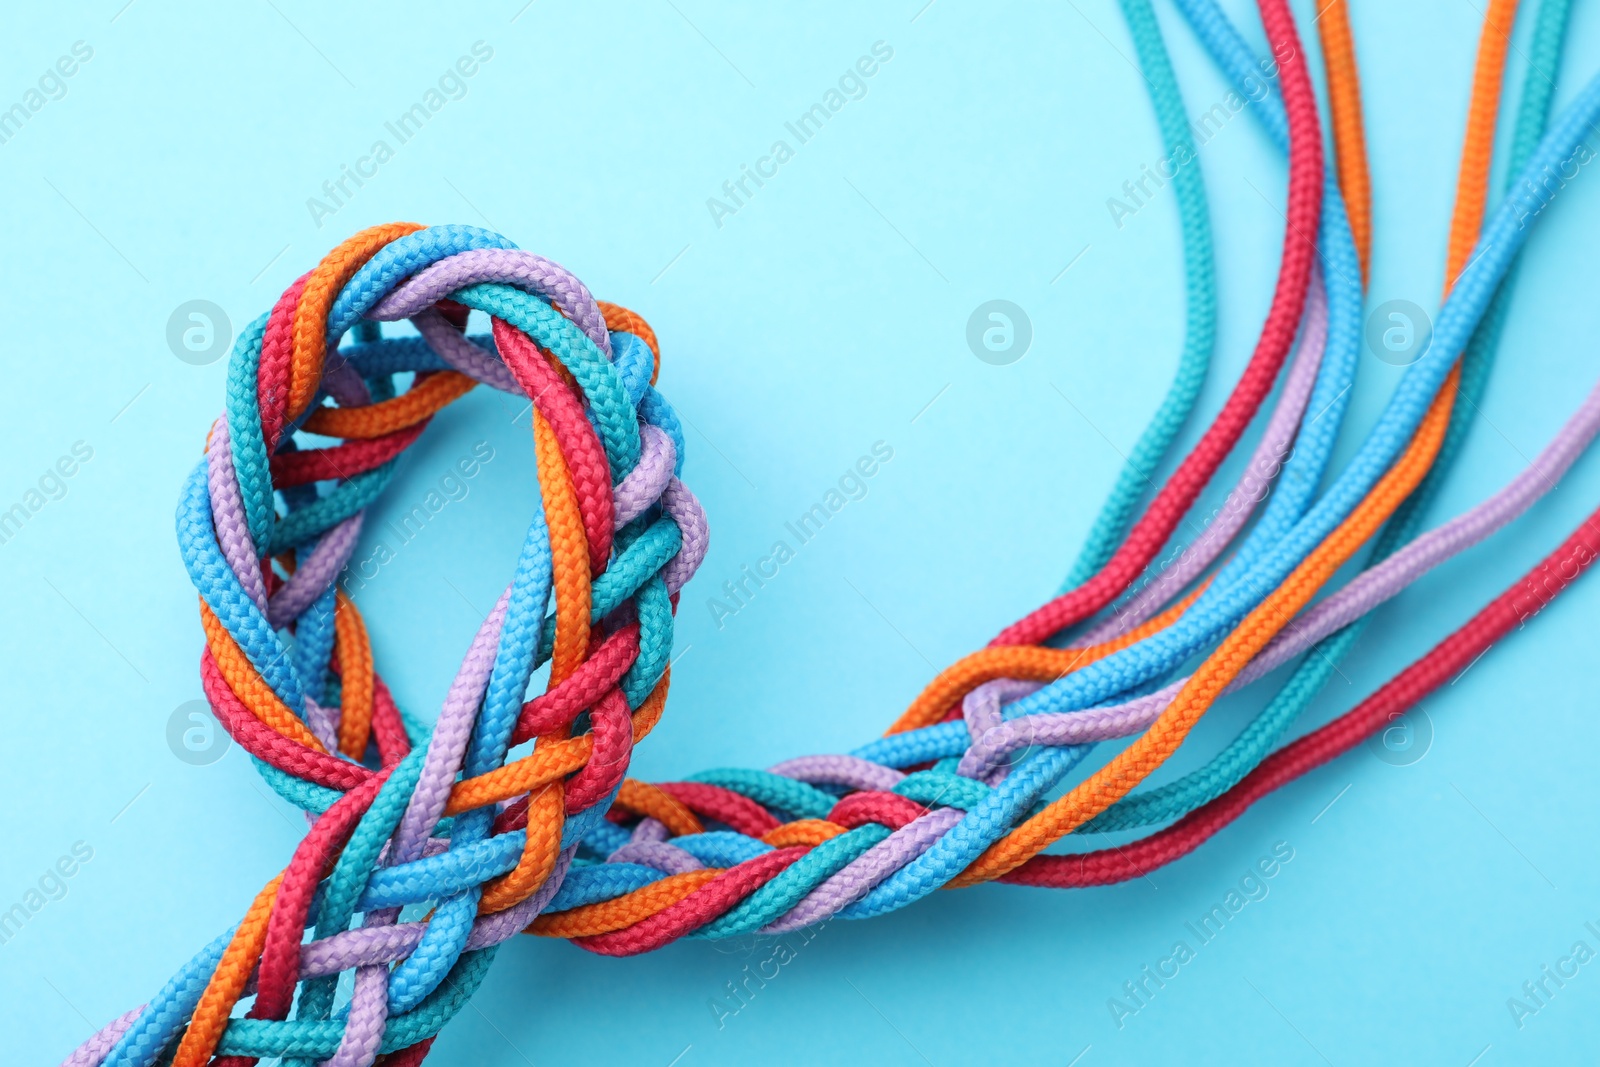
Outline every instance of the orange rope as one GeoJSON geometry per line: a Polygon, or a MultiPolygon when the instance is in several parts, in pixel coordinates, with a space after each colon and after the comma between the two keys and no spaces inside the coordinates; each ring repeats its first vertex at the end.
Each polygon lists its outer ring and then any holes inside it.
{"type": "Polygon", "coordinates": [[[210,1059],[228,1022],[233,1008],[243,993],[265,943],[272,908],[283,874],[274,878],[258,893],[225,950],[211,979],[198,1002],[190,1023],[171,1063],[171,1067],[203,1067],[210,1059]]]}
{"type": "Polygon", "coordinates": [[[1330,0],[1316,19],[1323,54],[1339,181],[1364,283],[1368,277],[1372,232],[1371,183],[1367,163],[1360,84],[1346,0],[1330,0]]]}
{"type": "MultiPolygon", "coordinates": [[[[1173,753],[1218,695],[1381,525],[1431,468],[1450,418],[1460,372],[1452,369],[1407,448],[1353,512],[1211,654],[1148,731],[1096,772],[989,849],[950,885],[967,885],[1001,876],[1116,802],[1173,753]]],[[[446,810],[452,814],[525,795],[529,798],[527,845],[517,868],[486,886],[481,909],[492,912],[520,901],[545,881],[557,860],[563,811],[560,779],[584,767],[593,751],[591,736],[540,736],[530,756],[454,786],[446,810]]],[[[552,547],[557,623],[550,684],[571,676],[590,648],[591,590],[587,544],[574,486],[550,426],[535,412],[535,449],[552,547]]],[[[1447,289],[1467,263],[1484,214],[1495,114],[1515,0],[1491,0],[1480,44],[1446,263],[1447,289]]],[[[1169,626],[1195,601],[1199,589],[1136,630],[1090,649],[994,648],[967,658],[940,675],[896,723],[897,730],[937,720],[977,684],[1003,676],[1051,681],[1169,626]]],[[[302,414],[315,395],[325,351],[325,315],[338,291],[377,248],[419,227],[399,224],[371,229],[342,245],[309,276],[293,321],[289,418],[302,414]]],[[[1364,272],[1371,248],[1370,187],[1360,135],[1360,96],[1344,1],[1334,0],[1322,24],[1340,162],[1364,272]]],[[[281,874],[261,890],[223,955],[172,1062],[195,1067],[209,1059],[261,953],[281,874]]],[[[540,917],[530,929],[550,936],[585,937],[625,929],[683,900],[724,872],[708,869],[667,877],[619,898],[540,917]]],[[[358,410],[327,408],[311,414],[305,428],[347,438],[388,434],[427,417],[472,384],[461,376],[442,373],[426,379],[400,398],[358,410]]],[[[207,641],[222,678],[250,712],[274,730],[313,751],[325,751],[302,722],[274,696],[216,616],[201,602],[207,641]]],[[[363,750],[370,732],[373,682],[370,643],[358,612],[341,593],[335,618],[336,648],[344,687],[340,750],[363,750]]],[[[660,789],[628,780],[620,788],[618,807],[660,818],[675,833],[700,831],[695,814],[660,789]]],[[[762,838],[774,847],[815,846],[845,830],[827,819],[801,819],[775,828],[762,838]]],[[[669,670],[632,718],[635,739],[645,736],[659,719],[670,681],[669,670]]],[[[609,327],[636,332],[657,352],[649,327],[624,309],[601,305],[609,327]]]]}
{"type": "Polygon", "coordinates": [[[823,842],[846,832],[847,828],[825,819],[803,819],[781,825],[761,836],[761,841],[776,848],[783,848],[795,846],[815,847],[823,842]]]}
{"type": "Polygon", "coordinates": [[[628,332],[640,337],[651,350],[654,358],[652,374],[650,380],[652,385],[656,383],[660,365],[660,350],[656,334],[647,322],[640,316],[626,307],[605,301],[597,301],[608,330],[614,332],[628,332]]]}
{"type": "Polygon", "coordinates": [[[403,394],[379,403],[351,408],[320,407],[305,419],[303,430],[325,436],[357,440],[378,438],[424,421],[475,386],[475,380],[454,371],[441,371],[432,374],[415,384],[403,394]]]}
{"type": "Polygon", "coordinates": [[[717,868],[704,868],[665,877],[624,895],[611,899],[539,916],[527,931],[542,936],[566,938],[588,936],[625,928],[681,901],[723,872],[717,868]]]}
{"type": "Polygon", "coordinates": [[[208,605],[202,599],[200,603],[202,624],[210,650],[222,676],[230,689],[257,718],[286,737],[319,753],[326,752],[325,748],[299,717],[283,703],[250,662],[247,656],[208,605]]]}
{"type": "Polygon", "coordinates": [[[336,593],[335,627],[336,647],[340,672],[340,720],[338,741],[340,752],[353,759],[360,760],[366,751],[371,729],[375,691],[375,672],[369,639],[363,619],[355,605],[342,589],[336,593]]]}
{"type": "Polygon", "coordinates": [[[697,815],[679,800],[657,786],[632,778],[625,778],[613,803],[613,809],[655,819],[661,822],[673,836],[701,833],[705,830],[697,815]]]}
{"type": "Polygon", "coordinates": [[[1134,629],[1109,641],[1080,649],[1057,649],[1036,645],[992,646],[967,655],[939,673],[885,732],[889,735],[930,725],[937,722],[970,692],[985,683],[1003,678],[1050,683],[1108,656],[1170,626],[1198,599],[1210,582],[1208,578],[1180,601],[1134,629]]]}
{"type": "Polygon", "coordinates": [[[288,418],[292,423],[311,404],[322,376],[325,353],[328,312],[341,289],[370,258],[390,242],[425,228],[415,223],[394,223],[369,227],[334,248],[309,275],[293,318],[288,418]]]}

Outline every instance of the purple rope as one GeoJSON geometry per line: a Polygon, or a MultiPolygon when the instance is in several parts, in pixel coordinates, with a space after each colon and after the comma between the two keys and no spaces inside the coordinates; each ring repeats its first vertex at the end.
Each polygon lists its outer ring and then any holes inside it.
{"type": "Polygon", "coordinates": [[[282,628],[301,616],[333,583],[334,579],[347,563],[361,531],[364,513],[357,512],[324,535],[288,580],[268,602],[267,619],[275,629],[282,628]]]}
{"type": "MultiPolygon", "coordinates": [[[[1256,680],[1393,595],[1433,567],[1491,534],[1530,506],[1562,476],[1600,428],[1600,391],[1598,387],[1531,467],[1479,507],[1418,538],[1316,606],[1265,648],[1227,690],[1232,691],[1256,680]]],[[[1034,744],[1070,744],[1124,737],[1148,725],[1180,691],[1187,679],[1180,679],[1156,692],[1119,705],[1003,721],[999,707],[1033,686],[1005,679],[974,689],[962,704],[974,741],[957,772],[988,781],[1004,775],[1006,756],[1034,744]]],[[[931,845],[963,816],[958,809],[944,808],[915,820],[827,879],[763,932],[780,933],[814,924],[848,906],[931,845]]],[[[307,977],[385,963],[407,956],[422,936],[423,924],[413,923],[351,930],[305,946],[302,964],[307,977]]],[[[898,771],[846,756],[815,756],[786,761],[772,770],[799,779],[854,788],[890,789],[903,776],[898,771]]],[[[665,843],[666,828],[647,818],[635,829],[632,841],[610,857],[618,862],[639,862],[671,873],[700,866],[685,850],[665,843]]],[[[1304,412],[1299,382],[1314,378],[1321,330],[1311,321],[1285,388],[1284,404],[1297,404],[1294,421],[1304,412]]],[[[1208,539],[1163,577],[1184,573],[1182,567],[1201,569],[1217,556],[1208,543],[1244,522],[1249,509],[1228,507],[1208,531],[1208,539]]],[[[704,518],[686,491],[672,515],[685,527],[684,556],[705,550],[698,533],[704,518]]],[[[510,936],[519,926],[504,930],[509,912],[479,919],[468,939],[469,948],[484,947],[510,936]]],[[[451,694],[461,698],[440,717],[441,728],[462,715],[463,700],[482,686],[465,666],[451,694]]],[[[1259,458],[1280,455],[1288,436],[1282,425],[1269,424],[1250,467],[1260,470],[1259,458]]],[[[657,463],[670,467],[670,445],[654,450],[647,435],[642,477],[657,478],[657,463]]],[[[1144,606],[1131,606],[1117,621],[1133,618],[1144,606]]],[[[434,824],[408,808],[407,819],[434,824]]],[[[1175,587],[1192,579],[1167,579],[1175,587]]],[[[424,795],[420,782],[413,809],[424,795]]],[[[1236,495],[1250,484],[1241,480],[1236,495]]]]}
{"type": "Polygon", "coordinates": [[[334,398],[341,407],[355,407],[371,404],[371,394],[366,384],[345,359],[335,351],[327,360],[321,390],[334,398]]]}
{"type": "Polygon", "coordinates": [[[633,863],[651,867],[667,874],[677,874],[705,868],[704,864],[684,848],[665,842],[629,842],[607,856],[607,862],[618,863],[633,863]]]}
{"type": "Polygon", "coordinates": [[[585,284],[559,264],[530,252],[514,249],[479,249],[459,253],[436,262],[395,288],[367,313],[369,318],[381,321],[395,321],[409,317],[464,288],[484,281],[519,286],[551,300],[609,357],[612,351],[608,332],[600,308],[585,284]]]}
{"type": "MultiPolygon", "coordinates": [[[[1556,484],[1600,429],[1600,389],[1598,385],[1532,464],[1491,498],[1455,519],[1420,536],[1313,608],[1277,636],[1223,692],[1231,692],[1246,686],[1390,598],[1439,563],[1476,544],[1511,521],[1556,484]]],[[[963,700],[963,712],[974,742],[959,762],[956,773],[991,783],[1006,772],[1005,757],[1036,744],[1059,746],[1115,739],[1144,729],[1171,703],[1189,679],[1184,677],[1153,693],[1118,705],[1002,720],[1001,703],[1018,698],[1037,685],[1003,678],[976,688],[963,700]]],[[[903,829],[842,869],[765,930],[776,934],[808,925],[842,909],[870,889],[851,895],[862,879],[880,871],[878,850],[897,838],[903,829]]],[[[806,761],[794,760],[778,767],[806,766],[806,761]]],[[[905,828],[922,824],[931,814],[905,828]]]]}
{"type": "Polygon", "coordinates": [[[469,742],[477,711],[490,678],[511,592],[509,585],[480,627],[449,690],[428,745],[421,773],[395,836],[394,854],[399,863],[415,859],[442,815],[469,742]]]}
{"type": "Polygon", "coordinates": [[[214,511],[217,540],[227,562],[247,594],[265,615],[267,607],[267,598],[256,547],[251,539],[242,501],[242,495],[233,462],[230,440],[225,417],[219,417],[214,424],[207,450],[207,480],[214,511]]]}
{"type": "Polygon", "coordinates": [[[896,831],[820,884],[783,915],[762,929],[760,933],[781,934],[812,925],[836,913],[867,894],[882,880],[920,855],[965,817],[965,812],[956,808],[940,808],[917,819],[896,831]]]}
{"type": "Polygon", "coordinates": [[[123,1014],[89,1038],[61,1063],[60,1067],[94,1067],[99,1064],[145,1010],[148,1005],[142,1005],[123,1014]]]}
{"type": "MultiPolygon", "coordinates": [[[[410,955],[426,931],[428,923],[420,920],[388,926],[366,927],[346,931],[308,943],[301,948],[301,978],[323,977],[354,968],[391,962],[410,955]]],[[[527,927],[548,904],[563,883],[577,846],[571,846],[561,852],[550,879],[533,895],[509,909],[478,917],[466,941],[464,951],[474,951],[502,943],[527,927]]]]}
{"type": "Polygon", "coordinates": [[[436,310],[430,307],[422,310],[413,315],[411,320],[431,349],[444,361],[456,370],[502,391],[518,395],[526,395],[514,376],[496,354],[459,332],[436,310]]]}
{"type": "Polygon", "coordinates": [[[834,785],[856,790],[890,791],[906,776],[901,771],[850,755],[816,755],[791,759],[768,768],[771,772],[814,785],[834,785]]]}
{"type": "Polygon", "coordinates": [[[323,1062],[322,1067],[370,1067],[381,1044],[384,1028],[388,1016],[387,965],[379,963],[356,968],[352,997],[349,1003],[345,1029],[334,1055],[323,1062]]]}
{"type": "Polygon", "coordinates": [[[667,841],[672,835],[666,826],[658,820],[651,817],[646,817],[634,828],[630,836],[630,843],[654,843],[667,841]]]}
{"type": "Polygon", "coordinates": [[[340,718],[340,710],[336,707],[326,707],[307,695],[305,699],[305,722],[313,734],[329,753],[338,752],[338,730],[340,718]]]}
{"type": "Polygon", "coordinates": [[[1315,383],[1325,351],[1328,322],[1326,297],[1320,281],[1320,270],[1314,267],[1309,303],[1298,344],[1298,352],[1283,385],[1281,397],[1238,483],[1231,489],[1214,518],[1193,544],[1182,549],[1176,562],[1163,571],[1121,605],[1112,608],[1112,615],[1073,641],[1070,647],[1083,648],[1123,635],[1156,614],[1184,588],[1202,574],[1239,532],[1263,498],[1289,452],[1315,383]]]}
{"type": "Polygon", "coordinates": [[[704,558],[709,546],[709,530],[704,510],[692,492],[676,478],[671,478],[661,498],[662,507],[679,528],[682,538],[680,550],[662,569],[661,573],[669,594],[676,594],[694,573],[704,558]]]}
{"type": "Polygon", "coordinates": [[[638,464],[613,488],[614,508],[614,525],[617,530],[641,514],[660,499],[667,486],[676,463],[676,449],[669,435],[654,425],[645,423],[640,426],[642,449],[638,464]]]}

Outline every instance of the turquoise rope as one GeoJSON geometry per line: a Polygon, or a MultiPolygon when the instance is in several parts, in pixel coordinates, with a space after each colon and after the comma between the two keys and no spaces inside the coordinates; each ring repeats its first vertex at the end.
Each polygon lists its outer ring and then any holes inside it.
{"type": "Polygon", "coordinates": [[[1213,245],[1204,180],[1176,76],[1149,0],[1121,0],[1121,7],[1139,57],[1168,159],[1182,160],[1171,180],[1179,212],[1185,273],[1186,321],[1184,343],[1177,370],[1167,393],[1127,459],[1063,585],[1063,592],[1078,586],[1103,567],[1119,546],[1153,475],[1190,416],[1207,376],[1214,349],[1217,312],[1213,245]]]}

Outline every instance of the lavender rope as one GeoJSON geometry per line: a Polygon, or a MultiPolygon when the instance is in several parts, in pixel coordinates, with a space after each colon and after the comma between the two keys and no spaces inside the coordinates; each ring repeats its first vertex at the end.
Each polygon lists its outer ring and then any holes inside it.
{"type": "Polygon", "coordinates": [[[1326,349],[1328,326],[1327,302],[1319,271],[1314,268],[1307,310],[1298,342],[1296,355],[1282,388],[1282,395],[1238,483],[1229,491],[1216,515],[1196,540],[1181,550],[1178,559],[1124,602],[1112,608],[1112,614],[1072,642],[1070,647],[1081,648],[1107,641],[1132,630],[1156,614],[1216,559],[1253,514],[1288,455],[1315,384],[1326,349]]]}
{"type": "Polygon", "coordinates": [[[368,318],[381,321],[395,321],[408,318],[463,288],[485,282],[517,285],[551,300],[608,356],[612,353],[602,311],[585,284],[563,266],[536,254],[516,249],[477,249],[454,254],[429,266],[395,288],[367,313],[368,318]]]}
{"type": "Polygon", "coordinates": [[[884,879],[927,850],[966,815],[965,811],[952,807],[937,809],[917,819],[898,830],[821,883],[784,914],[762,929],[761,933],[778,934],[793,931],[816,923],[836,913],[867,894],[884,879]]]}

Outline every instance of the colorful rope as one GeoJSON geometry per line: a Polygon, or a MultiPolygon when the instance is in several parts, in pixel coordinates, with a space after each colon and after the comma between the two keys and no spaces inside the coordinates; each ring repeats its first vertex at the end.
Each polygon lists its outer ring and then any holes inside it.
{"type": "MultiPolygon", "coordinates": [[[[680,475],[685,443],[675,415],[656,389],[657,339],[638,315],[599,301],[562,267],[474,227],[376,226],[339,246],[239,337],[229,370],[227,406],[181,496],[177,529],[207,634],[201,677],[217,716],[279,794],[311,815],[311,828],[284,871],[262,889],[239,925],[207,946],[146,1006],[123,1015],[67,1059],[68,1064],[416,1063],[481,981],[499,944],[524,929],[614,956],[646,951],[683,936],[725,937],[879,914],[943,887],[995,879],[1060,887],[1119,881],[1186,853],[1265,793],[1356,744],[1560,593],[1600,551],[1600,511],[1531,574],[1350,714],[1261,760],[1326,676],[1302,667],[1276,701],[1210,766],[1162,790],[1127,794],[1176,749],[1213,700],[1321,643],[1342,655],[1370,609],[1527,510],[1600,432],[1600,386],[1528,470],[1484,503],[1427,535],[1412,536],[1468,425],[1453,401],[1482,395],[1536,176],[1565,158],[1600,112],[1598,77],[1539,141],[1550,94],[1533,77],[1557,66],[1568,2],[1543,0],[1512,156],[1519,183],[1482,228],[1495,109],[1514,0],[1491,2],[1480,52],[1446,272],[1454,281],[1427,354],[1411,368],[1353,462],[1318,496],[1354,370],[1370,219],[1352,46],[1341,2],[1323,29],[1339,164],[1324,169],[1318,116],[1300,40],[1284,0],[1260,0],[1262,19],[1281,80],[1256,111],[1289,154],[1289,211],[1277,289],[1252,360],[1216,420],[1117,547],[1145,479],[1188,417],[1209,362],[1214,314],[1208,227],[1197,167],[1180,186],[1190,318],[1178,376],[1102,513],[1064,593],[937,678],[883,738],[846,755],[800,757],[766,771],[718,770],[655,786],[624,777],[631,752],[664,710],[677,594],[705,556],[707,522],[680,475]],[[376,671],[362,615],[335,584],[358,539],[363,515],[433,414],[481,382],[531,399],[540,504],[505,589],[475,637],[432,728],[399,709],[376,671]],[[1142,589],[1131,590],[1255,415],[1294,353],[1253,462],[1203,543],[1142,589]],[[1145,825],[1183,815],[1175,825],[1123,849],[1054,857],[1041,851],[1066,833],[1145,825]],[[1044,799],[1099,741],[1141,733],[1129,747],[1052,802],[1044,799]],[[1307,611],[1313,595],[1383,526],[1370,566],[1307,611]],[[1216,569],[1270,482],[1275,488],[1249,534],[1216,569]],[[1110,607],[1063,649],[1042,642],[1110,607]],[[404,319],[422,336],[385,339],[376,324],[404,319]],[[467,334],[469,310],[489,316],[490,334],[467,334]],[[336,978],[353,971],[350,1000],[336,1005],[336,978]],[[1204,662],[1186,679],[1171,674],[1205,649],[1204,662]],[[548,662],[548,682],[529,699],[535,669],[548,662]]],[[[1188,139],[1170,65],[1146,0],[1123,0],[1169,151],[1188,139]]],[[[1231,77],[1260,68],[1210,0],[1178,2],[1231,77]]]]}
{"type": "MultiPolygon", "coordinates": [[[[1220,794],[1260,761],[1328,681],[1360,635],[1367,616],[1363,614],[1347,627],[1319,642],[1272,701],[1249,723],[1234,742],[1205,766],[1168,785],[1122,801],[1092,822],[1091,829],[1125,829],[1178,817],[1220,794]]],[[[1369,557],[1373,564],[1390,556],[1420,529],[1422,519],[1454,461],[1476,416],[1494,359],[1514,280],[1514,267],[1502,284],[1461,360],[1460,396],[1433,468],[1380,534],[1369,557]]],[[[1540,5],[1510,158],[1509,176],[1520,172],[1544,128],[1565,29],[1569,0],[1546,0],[1540,5]]],[[[1479,50],[1503,48],[1494,38],[1502,37],[1499,26],[1487,21],[1479,50]]],[[[1343,95],[1330,56],[1329,87],[1333,100],[1343,95]]],[[[1340,141],[1341,158],[1364,159],[1364,151],[1340,141]]],[[[1476,163],[1479,180],[1487,180],[1486,157],[1476,163]]],[[[1318,25],[1339,13],[1342,4],[1330,8],[1318,25]]],[[[1470,163],[1473,153],[1465,153],[1463,163],[1470,163]]],[[[1305,628],[1310,616],[1296,624],[1305,628]]]]}

